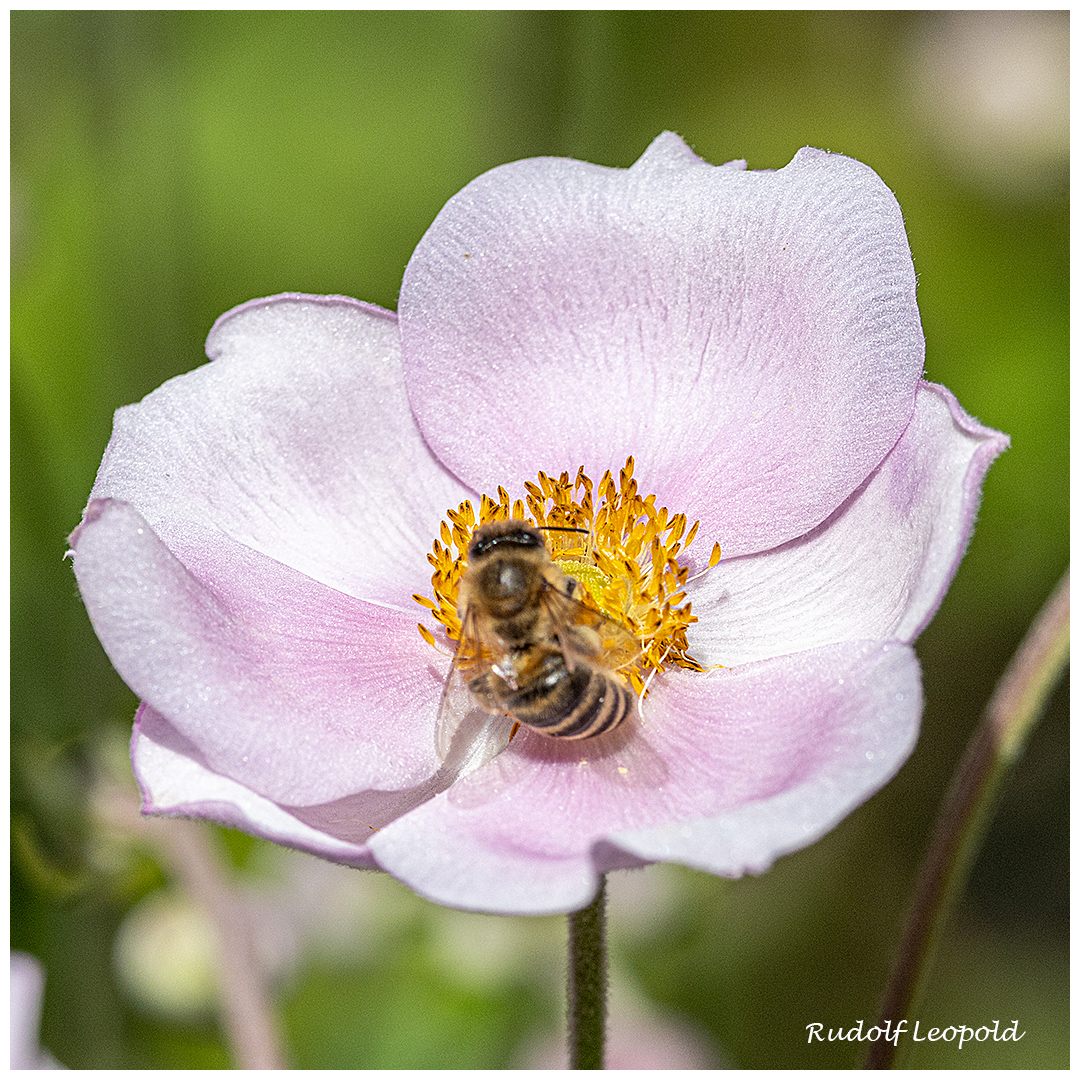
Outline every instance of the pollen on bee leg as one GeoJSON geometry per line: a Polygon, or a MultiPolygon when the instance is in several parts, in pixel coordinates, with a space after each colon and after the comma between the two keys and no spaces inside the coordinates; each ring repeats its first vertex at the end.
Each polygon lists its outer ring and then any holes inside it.
{"type": "MultiPolygon", "coordinates": [[[[493,522],[519,520],[540,530],[560,571],[580,584],[573,596],[628,630],[638,642],[641,652],[614,670],[642,701],[647,694],[652,677],[666,667],[677,666],[694,671],[705,670],[688,652],[687,630],[696,620],[686,593],[690,569],[680,560],[697,535],[699,522],[689,524],[686,515],[658,505],[655,494],[641,495],[634,473],[635,462],[631,456],[615,475],[608,469],[596,484],[580,466],[572,478],[567,470],[555,476],[539,471],[535,480],[523,481],[524,497],[512,500],[507,488],[499,485],[496,498],[482,493],[477,511],[469,500],[448,511],[427,558],[433,569],[431,597],[414,597],[445,630],[451,641],[461,641],[462,626],[456,607],[470,541],[477,528],[493,522]]],[[[721,550],[716,542],[703,574],[720,562],[721,550]]],[[[420,632],[427,644],[438,646],[426,626],[420,632]]]]}

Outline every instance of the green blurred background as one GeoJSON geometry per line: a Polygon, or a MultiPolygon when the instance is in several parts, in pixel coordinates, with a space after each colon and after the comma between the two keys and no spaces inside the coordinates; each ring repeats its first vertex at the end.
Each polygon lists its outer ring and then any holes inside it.
{"type": "MultiPolygon", "coordinates": [[[[230,1056],[215,1015],[205,929],[158,846],[101,822],[107,793],[136,799],[123,752],[135,704],[96,644],[62,553],[93,482],[115,410],[203,361],[203,338],[217,315],[246,299],[285,291],[347,294],[392,308],[409,253],[447,198],[482,171],[515,158],[554,154],[628,167],[662,129],[676,130],[709,162],[747,158],[751,168],[782,167],[806,143],[868,162],[897,194],[910,232],[927,343],[927,377],[947,384],[971,413],[1012,435],[1012,448],[990,471],[977,535],[939,616],[919,642],[927,695],[924,731],[915,755],[896,780],[816,846],[783,859],[766,875],[733,883],[667,866],[614,877],[611,927],[615,1008],[622,1025],[668,1032],[700,1065],[852,1067],[865,1048],[838,1042],[807,1046],[805,1024],[871,1024],[913,875],[946,782],[997,676],[1068,561],[1068,13],[632,12],[41,12],[12,13],[12,945],[42,958],[48,971],[41,1041],[65,1066],[91,1068],[228,1066],[230,1056]]],[[[503,1067],[536,1064],[561,1025],[564,919],[498,919],[436,909],[384,876],[359,874],[221,830],[207,829],[239,891],[264,907],[282,940],[270,963],[290,1063],[297,1067],[503,1067]]],[[[925,1025],[1019,1023],[1022,1042],[919,1046],[911,1065],[953,1067],[1068,1066],[1067,688],[1060,687],[1009,786],[943,946],[923,1014],[925,1025]]]]}

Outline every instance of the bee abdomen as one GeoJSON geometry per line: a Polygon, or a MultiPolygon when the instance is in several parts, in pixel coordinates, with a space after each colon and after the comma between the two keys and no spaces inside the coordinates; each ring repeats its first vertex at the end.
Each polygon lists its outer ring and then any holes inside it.
{"type": "Polygon", "coordinates": [[[613,729],[624,720],[633,706],[634,698],[630,691],[615,679],[585,665],[580,665],[570,672],[562,665],[557,677],[553,672],[532,691],[520,694],[511,711],[513,716],[532,729],[549,736],[573,739],[592,737],[613,729]]]}

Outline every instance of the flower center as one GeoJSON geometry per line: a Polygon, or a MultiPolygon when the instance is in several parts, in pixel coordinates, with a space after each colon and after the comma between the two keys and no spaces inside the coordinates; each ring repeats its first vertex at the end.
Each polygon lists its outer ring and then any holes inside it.
{"type": "MultiPolygon", "coordinates": [[[[461,622],[457,610],[459,588],[473,531],[480,525],[507,520],[525,521],[543,531],[551,556],[562,572],[582,585],[582,602],[624,626],[638,640],[642,651],[632,663],[618,670],[638,695],[644,694],[651,674],[669,664],[697,671],[705,670],[688,652],[686,630],[696,619],[684,592],[689,570],[677,558],[692,542],[699,526],[696,521],[687,532],[687,516],[656,505],[655,495],[640,496],[634,476],[632,456],[616,478],[606,471],[597,488],[580,467],[572,484],[566,471],[556,479],[540,471],[536,483],[525,482],[525,499],[512,502],[506,489],[499,487],[497,500],[482,494],[478,518],[470,501],[448,511],[431,554],[433,599],[414,595],[455,642],[461,639],[461,622]]],[[[433,633],[421,623],[418,630],[428,643],[437,647],[433,633]]],[[[720,545],[715,543],[708,566],[720,561],[720,545]]]]}

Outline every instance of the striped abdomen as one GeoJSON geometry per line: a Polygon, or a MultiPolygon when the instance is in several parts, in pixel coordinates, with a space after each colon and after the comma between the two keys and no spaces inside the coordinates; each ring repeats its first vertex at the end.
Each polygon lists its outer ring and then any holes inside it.
{"type": "Polygon", "coordinates": [[[634,704],[634,695],[611,674],[583,663],[569,671],[561,651],[554,651],[545,656],[539,667],[536,678],[504,696],[502,704],[508,714],[525,725],[542,734],[571,739],[591,737],[611,730],[626,718],[634,704]]]}

